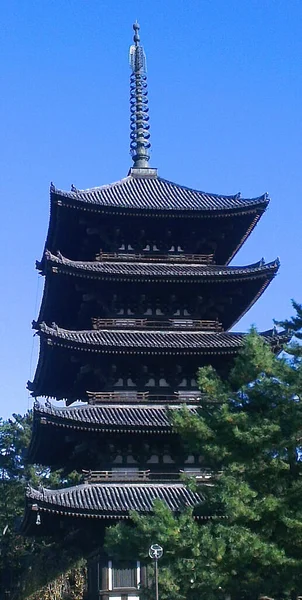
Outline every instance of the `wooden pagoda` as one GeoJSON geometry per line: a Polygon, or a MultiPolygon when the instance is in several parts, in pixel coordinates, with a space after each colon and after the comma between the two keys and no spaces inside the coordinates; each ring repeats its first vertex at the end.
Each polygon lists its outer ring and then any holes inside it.
{"type": "MultiPolygon", "coordinates": [[[[55,531],[63,535],[72,530],[94,536],[101,542],[105,526],[129,517],[129,510],[135,509],[143,513],[151,512],[154,499],[161,498],[176,513],[185,505],[194,506],[202,501],[202,486],[208,483],[210,476],[199,455],[187,455],[170,423],[167,409],[176,410],[185,402],[194,414],[201,400],[196,379],[197,368],[209,363],[226,374],[246,335],[229,331],[261,295],[278,271],[278,260],[236,267],[229,264],[258,222],[269,202],[266,194],[253,199],[204,193],[163,179],[149,165],[149,133],[144,54],[135,23],[134,44],[131,48],[131,149],[134,164],[127,177],[115,183],[87,190],[62,191],[50,185],[50,223],[43,258],[36,266],[46,280],[39,317],[33,325],[40,338],[40,352],[35,378],[28,385],[34,397],[47,398],[46,403],[35,401],[33,431],[28,461],[83,474],[83,483],[71,488],[27,490],[26,507],[22,528],[26,535],[47,535],[55,531]],[[178,476],[183,471],[193,472],[201,484],[201,494],[194,493],[185,487],[178,476]],[[65,406],[51,404],[49,399],[64,400],[65,406]]],[[[146,580],[146,569],[138,563],[117,566],[101,552],[90,567],[89,598],[138,599],[138,585],[146,580]]],[[[284,339],[272,330],[261,334],[277,353],[284,339]]]]}

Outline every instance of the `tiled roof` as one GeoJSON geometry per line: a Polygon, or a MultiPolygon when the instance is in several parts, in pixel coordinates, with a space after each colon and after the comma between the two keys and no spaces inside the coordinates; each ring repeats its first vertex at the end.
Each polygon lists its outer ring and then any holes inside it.
{"type": "Polygon", "coordinates": [[[69,488],[54,490],[43,489],[38,491],[30,487],[27,490],[26,496],[31,504],[36,503],[38,510],[78,516],[108,517],[123,515],[127,516],[130,510],[136,510],[142,513],[152,512],[154,500],[158,499],[163,500],[172,511],[176,512],[187,506],[193,507],[201,503],[202,499],[201,495],[188,489],[182,483],[126,483],[114,483],[84,484],[69,488]]]}
{"type": "Polygon", "coordinates": [[[56,196],[56,200],[60,200],[64,203],[84,203],[97,206],[136,209],[172,211],[221,211],[239,209],[246,209],[250,210],[259,208],[264,209],[268,203],[267,194],[251,199],[244,199],[238,194],[228,196],[206,193],[179,185],[159,177],[135,177],[131,175],[115,183],[85,190],[79,190],[73,187],[71,192],[62,191],[51,185],[51,193],[56,196]]]}
{"type": "MultiPolygon", "coordinates": [[[[110,430],[135,429],[139,428],[141,431],[145,429],[163,429],[167,431],[171,430],[171,424],[168,417],[167,410],[167,405],[132,405],[130,404],[116,405],[112,404],[90,405],[86,405],[71,407],[59,407],[38,405],[34,409],[34,418],[39,420],[41,418],[45,419],[47,423],[65,425],[76,429],[85,427],[96,430],[110,430]]],[[[188,408],[194,415],[197,411],[197,407],[191,406],[188,408]]],[[[174,404],[171,410],[176,410],[180,407],[174,404]]]]}
{"type": "MultiPolygon", "coordinates": [[[[172,331],[102,330],[73,331],[60,328],[54,324],[50,326],[43,323],[37,325],[39,334],[46,337],[49,343],[64,346],[76,346],[80,349],[90,348],[96,351],[104,349],[116,348],[120,351],[146,349],[158,351],[185,351],[203,353],[210,353],[214,351],[230,352],[235,351],[241,347],[246,334],[231,332],[204,332],[172,331]]],[[[264,340],[274,345],[279,345],[283,338],[281,334],[275,334],[272,330],[261,334],[264,340]]]]}
{"type": "Polygon", "coordinates": [[[150,277],[161,278],[173,277],[178,279],[183,278],[213,279],[240,278],[244,277],[255,278],[269,275],[273,276],[277,271],[279,267],[279,259],[266,264],[263,259],[251,265],[241,267],[193,264],[153,263],[101,262],[95,261],[91,262],[75,261],[70,260],[60,255],[56,256],[46,250],[45,255],[46,261],[52,266],[61,268],[64,271],[71,271],[75,274],[90,276],[97,275],[101,277],[108,276],[113,276],[125,278],[146,278],[150,281],[150,277]]]}

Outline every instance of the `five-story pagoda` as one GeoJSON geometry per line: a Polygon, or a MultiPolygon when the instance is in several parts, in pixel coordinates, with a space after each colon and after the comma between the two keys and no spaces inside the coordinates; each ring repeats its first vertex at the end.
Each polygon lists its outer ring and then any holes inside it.
{"type": "MultiPolygon", "coordinates": [[[[244,339],[244,334],[229,331],[260,296],[278,271],[278,259],[268,264],[262,260],[249,266],[237,267],[228,265],[255,226],[268,205],[266,194],[255,199],[209,194],[176,184],[159,177],[156,169],[149,167],[149,124],[145,56],[139,37],[139,25],[134,24],[134,44],[130,50],[131,78],[131,149],[133,165],[127,177],[115,183],[86,190],[61,191],[51,185],[51,214],[44,255],[36,267],[45,277],[44,295],[38,318],[33,325],[40,338],[40,354],[34,381],[28,384],[33,396],[47,399],[45,403],[35,402],[33,431],[29,454],[29,461],[57,468],[84,472],[83,484],[59,490],[28,490],[22,531],[30,535],[43,535],[74,530],[101,539],[105,526],[128,517],[131,508],[148,514],[155,498],[161,498],[175,513],[185,505],[197,506],[203,496],[187,490],[179,478],[182,471],[193,472],[203,485],[210,477],[200,456],[187,455],[169,421],[167,407],[176,410],[184,402],[196,413],[200,399],[196,378],[198,367],[210,363],[225,374],[244,339]],[[50,404],[49,398],[66,402],[64,407],[50,404]]],[[[138,583],[145,581],[145,569],[138,564],[116,567],[103,554],[90,574],[90,598],[137,598],[138,583]]],[[[277,352],[283,340],[271,330],[262,334],[277,352]]]]}

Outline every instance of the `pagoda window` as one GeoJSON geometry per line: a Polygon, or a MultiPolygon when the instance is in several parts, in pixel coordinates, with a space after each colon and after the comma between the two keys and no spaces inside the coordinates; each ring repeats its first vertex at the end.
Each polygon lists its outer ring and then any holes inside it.
{"type": "Polygon", "coordinates": [[[146,464],[158,464],[159,462],[159,456],[154,454],[152,455],[151,455],[149,459],[146,462],[146,464]]]}
{"type": "Polygon", "coordinates": [[[185,461],[185,464],[195,464],[195,459],[194,455],[189,455],[185,461]]]}
{"type": "MultiPolygon", "coordinates": [[[[108,587],[109,591],[111,591],[123,588],[132,588],[137,589],[140,583],[140,561],[108,561],[108,587]]],[[[131,596],[131,600],[139,599],[139,596],[131,596]]],[[[115,600],[118,600],[119,596],[114,596],[115,600]]]]}
{"type": "Polygon", "coordinates": [[[179,387],[187,387],[187,379],[185,378],[183,378],[179,384],[179,387]]]}
{"type": "Polygon", "coordinates": [[[124,385],[123,379],[121,378],[120,378],[112,385],[115,387],[123,387],[124,385]]]}
{"type": "Polygon", "coordinates": [[[164,454],[162,458],[162,462],[165,464],[174,464],[175,462],[169,454],[164,454]]]}
{"type": "Polygon", "coordinates": [[[159,386],[162,387],[169,387],[169,385],[167,381],[164,377],[161,377],[159,380],[159,386]]]}
{"type": "Polygon", "coordinates": [[[152,377],[151,376],[147,382],[146,381],[145,387],[154,387],[156,386],[156,382],[154,378],[152,377]]]}
{"type": "Polygon", "coordinates": [[[136,385],[132,379],[130,375],[127,379],[127,387],[136,387],[136,385]]]}
{"type": "Polygon", "coordinates": [[[190,384],[191,382],[191,387],[193,388],[197,388],[198,386],[197,387],[197,383],[196,379],[192,378],[190,384]]]}
{"type": "Polygon", "coordinates": [[[149,316],[153,314],[152,311],[152,309],[149,305],[147,309],[144,313],[145,316],[149,316]]]}
{"type": "MultiPolygon", "coordinates": [[[[122,455],[118,454],[112,462],[114,463],[112,464],[121,464],[123,463],[123,459],[122,455]]],[[[116,469],[112,469],[113,471],[116,469]]]]}

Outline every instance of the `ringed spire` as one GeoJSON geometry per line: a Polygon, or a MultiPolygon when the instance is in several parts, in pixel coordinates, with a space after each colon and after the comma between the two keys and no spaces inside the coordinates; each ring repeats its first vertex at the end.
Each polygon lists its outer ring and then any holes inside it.
{"type": "Polygon", "coordinates": [[[130,83],[130,152],[133,162],[133,167],[139,169],[149,168],[150,133],[148,100],[146,58],[144,50],[140,43],[139,31],[140,27],[137,21],[133,24],[134,34],[133,40],[134,44],[130,46],[129,57],[129,62],[131,70],[130,83]]]}

